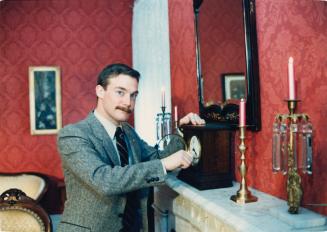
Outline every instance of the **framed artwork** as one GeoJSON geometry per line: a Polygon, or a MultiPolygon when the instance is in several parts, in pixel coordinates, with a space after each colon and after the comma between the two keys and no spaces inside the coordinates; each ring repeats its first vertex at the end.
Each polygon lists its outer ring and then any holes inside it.
{"type": "Polygon", "coordinates": [[[30,121],[31,135],[56,134],[62,126],[61,107],[60,67],[48,66],[34,66],[29,68],[29,81],[30,115],[30,121]]]}
{"type": "Polygon", "coordinates": [[[222,90],[223,95],[223,99],[224,101],[232,99],[237,99],[246,98],[246,84],[245,77],[244,73],[225,73],[227,74],[222,74],[222,86],[223,92],[222,90]]]}

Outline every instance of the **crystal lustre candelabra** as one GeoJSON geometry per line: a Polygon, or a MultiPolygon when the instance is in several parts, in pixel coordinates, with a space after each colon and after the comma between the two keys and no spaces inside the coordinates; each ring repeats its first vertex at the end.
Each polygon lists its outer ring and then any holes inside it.
{"type": "Polygon", "coordinates": [[[161,107],[162,112],[157,114],[156,121],[157,140],[158,141],[162,140],[163,138],[163,142],[161,143],[159,148],[162,149],[169,143],[169,136],[166,135],[172,134],[171,133],[172,129],[171,118],[171,113],[165,113],[166,107],[164,106],[161,107]]]}
{"type": "Polygon", "coordinates": [[[299,100],[286,100],[288,104],[289,114],[280,114],[276,115],[273,125],[273,142],[272,167],[274,172],[282,172],[285,176],[287,173],[287,192],[288,196],[287,199],[289,208],[288,212],[292,214],[297,214],[300,206],[301,200],[303,194],[301,186],[301,177],[298,172],[298,168],[302,169],[303,173],[308,174],[312,174],[312,125],[307,114],[299,114],[295,113],[296,107],[299,100]]]}

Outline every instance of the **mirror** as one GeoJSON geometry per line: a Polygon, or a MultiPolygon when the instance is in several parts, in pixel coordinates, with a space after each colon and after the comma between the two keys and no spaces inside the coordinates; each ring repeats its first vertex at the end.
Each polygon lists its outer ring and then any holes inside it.
{"type": "Polygon", "coordinates": [[[230,1],[220,0],[193,0],[195,16],[196,44],[196,58],[199,102],[200,114],[207,122],[218,123],[224,123],[236,126],[238,123],[238,106],[240,98],[246,98],[246,118],[248,129],[258,132],[261,128],[259,80],[256,28],[255,9],[255,0],[234,0],[230,1]]]}

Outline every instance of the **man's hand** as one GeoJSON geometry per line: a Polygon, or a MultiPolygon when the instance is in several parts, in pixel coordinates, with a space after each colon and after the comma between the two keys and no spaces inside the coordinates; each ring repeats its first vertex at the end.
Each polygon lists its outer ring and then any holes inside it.
{"type": "Polygon", "coordinates": [[[178,168],[186,169],[187,168],[191,165],[193,159],[192,155],[187,152],[183,150],[179,150],[171,155],[160,160],[167,171],[172,171],[178,168]]]}
{"type": "Polygon", "coordinates": [[[187,115],[180,119],[179,124],[179,126],[186,124],[189,124],[190,123],[194,125],[200,125],[205,124],[205,120],[203,120],[203,119],[199,117],[200,116],[196,114],[191,112],[192,113],[187,114],[187,115]]]}

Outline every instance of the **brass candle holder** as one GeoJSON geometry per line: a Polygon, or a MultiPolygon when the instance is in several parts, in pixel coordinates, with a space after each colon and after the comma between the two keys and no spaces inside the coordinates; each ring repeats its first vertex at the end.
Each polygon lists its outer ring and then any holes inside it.
{"type": "Polygon", "coordinates": [[[247,170],[245,158],[245,152],[246,148],[245,143],[245,126],[240,126],[240,142],[239,149],[241,153],[241,163],[239,168],[241,176],[241,179],[240,188],[237,192],[236,195],[232,195],[230,199],[235,202],[241,204],[249,203],[251,202],[255,202],[259,199],[255,196],[253,196],[247,187],[246,174],[247,170]]]}
{"type": "Polygon", "coordinates": [[[301,100],[285,100],[288,106],[289,114],[278,114],[275,119],[275,125],[282,125],[274,132],[273,147],[273,171],[280,171],[287,175],[287,203],[289,207],[288,212],[292,214],[297,214],[300,206],[303,193],[301,186],[301,177],[298,173],[298,166],[302,168],[304,173],[311,174],[312,172],[312,130],[308,115],[304,114],[296,114],[297,103],[301,100]],[[309,131],[306,129],[300,128],[298,127],[304,125],[310,125],[309,131]],[[302,160],[298,160],[298,158],[301,154],[302,160]],[[303,146],[296,146],[299,142],[303,146]],[[299,153],[298,148],[303,148],[299,153]],[[302,140],[298,137],[301,135],[302,140]],[[300,166],[299,163],[303,163],[300,166]]]}

